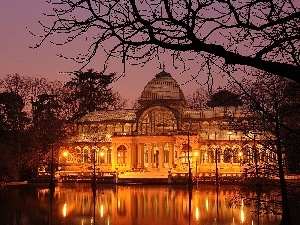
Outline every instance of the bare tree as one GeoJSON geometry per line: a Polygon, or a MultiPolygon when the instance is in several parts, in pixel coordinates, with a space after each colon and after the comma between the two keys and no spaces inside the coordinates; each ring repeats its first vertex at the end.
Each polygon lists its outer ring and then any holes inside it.
{"type": "Polygon", "coordinates": [[[31,103],[37,99],[39,95],[45,94],[49,94],[64,95],[60,93],[64,91],[63,84],[61,81],[49,81],[48,79],[41,77],[36,77],[22,76],[16,73],[12,75],[10,74],[6,75],[3,79],[0,80],[0,89],[4,92],[13,93],[22,97],[24,101],[25,105],[25,111],[30,114],[31,112],[31,103]]]}
{"type": "Polygon", "coordinates": [[[49,0],[53,13],[48,15],[48,21],[42,22],[43,34],[36,35],[41,39],[34,48],[39,46],[46,40],[57,45],[63,45],[73,42],[85,40],[84,44],[88,46],[86,52],[72,58],[77,62],[88,64],[98,51],[107,53],[107,60],[117,57],[122,59],[125,68],[125,60],[134,63],[144,63],[158,56],[163,50],[169,50],[175,66],[180,62],[186,63],[185,57],[191,57],[200,65],[203,61],[203,57],[215,56],[220,64],[249,66],[255,68],[300,82],[299,49],[300,29],[299,25],[300,15],[299,2],[295,0],[152,0],[69,0],[61,1],[49,0]]]}
{"type": "MultiPolygon", "coordinates": [[[[300,125],[299,124],[291,126],[290,121],[295,115],[297,116],[299,112],[299,101],[295,97],[291,95],[291,88],[295,86],[293,84],[290,80],[268,74],[267,73],[262,76],[258,73],[255,81],[244,81],[243,84],[239,83],[235,83],[241,88],[243,95],[243,100],[245,104],[245,120],[250,121],[249,123],[240,124],[236,124],[236,129],[243,130],[244,134],[254,142],[253,148],[251,153],[255,161],[255,165],[253,167],[257,179],[260,173],[265,172],[279,178],[281,191],[281,199],[282,219],[281,224],[292,224],[290,212],[288,193],[285,177],[286,172],[285,157],[290,151],[294,151],[286,142],[288,136],[292,134],[299,136],[300,134],[298,130],[294,128],[300,125]],[[262,152],[257,151],[257,145],[261,145],[266,150],[262,152]],[[271,164],[265,163],[267,162],[271,162],[271,164]],[[259,166],[258,163],[263,166],[264,167],[259,166]]],[[[293,88],[294,92],[299,92],[298,85],[297,88],[293,88]]]]}
{"type": "Polygon", "coordinates": [[[119,92],[112,90],[112,97],[114,100],[114,104],[110,104],[109,107],[109,109],[115,110],[120,109],[124,109],[126,107],[128,100],[123,98],[122,97],[119,92]]]}
{"type": "Polygon", "coordinates": [[[200,87],[192,94],[187,96],[187,100],[189,107],[196,108],[202,108],[207,106],[207,103],[209,98],[209,94],[207,90],[205,88],[201,87],[200,87]]]}

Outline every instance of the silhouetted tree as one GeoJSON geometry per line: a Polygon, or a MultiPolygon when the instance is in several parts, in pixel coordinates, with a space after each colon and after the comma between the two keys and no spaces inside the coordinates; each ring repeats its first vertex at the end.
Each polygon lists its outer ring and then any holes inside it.
{"type": "Polygon", "coordinates": [[[192,108],[202,108],[207,106],[207,102],[209,98],[209,94],[207,90],[206,90],[202,87],[200,88],[199,88],[191,95],[187,96],[187,98],[188,106],[192,108]]]}
{"type": "Polygon", "coordinates": [[[120,109],[124,109],[126,107],[128,100],[123,98],[122,97],[119,92],[112,90],[112,97],[114,100],[114,104],[110,104],[109,109],[114,109],[112,110],[120,109]]]}
{"type": "MultiPolygon", "coordinates": [[[[66,137],[67,132],[65,130],[65,120],[61,119],[59,115],[60,115],[61,107],[57,98],[59,96],[52,94],[43,94],[39,95],[36,101],[32,102],[33,122],[30,128],[30,131],[32,143],[31,144],[32,150],[30,154],[33,160],[29,162],[32,165],[27,165],[37,169],[38,166],[43,164],[49,164],[52,151],[56,152],[57,148],[53,145],[57,145],[63,141],[66,137]]],[[[48,169],[51,167],[48,165],[48,169]]]]}
{"type": "MultiPolygon", "coordinates": [[[[246,120],[253,122],[241,125],[237,125],[237,129],[241,128],[248,137],[253,139],[257,144],[261,145],[272,154],[276,154],[276,170],[270,170],[275,167],[272,167],[268,165],[263,168],[279,178],[281,191],[281,197],[282,219],[281,224],[292,224],[290,213],[290,208],[289,204],[288,193],[285,177],[286,171],[284,159],[289,148],[283,140],[291,133],[297,134],[296,130],[289,126],[289,122],[294,115],[298,114],[299,108],[299,104],[295,109],[294,105],[289,104],[290,95],[289,88],[291,81],[289,80],[269,74],[265,74],[261,77],[258,73],[255,80],[251,82],[247,80],[243,82],[243,85],[239,83],[237,84],[243,92],[243,100],[245,108],[244,112],[246,120]]],[[[274,160],[274,157],[270,157],[270,154],[262,153],[257,154],[256,147],[254,145],[254,156],[260,163],[265,164],[264,159],[270,159],[274,160]]],[[[262,173],[261,168],[256,168],[256,173],[262,173]]]]}
{"type": "Polygon", "coordinates": [[[226,107],[233,106],[237,107],[242,105],[242,101],[239,99],[239,95],[231,92],[227,90],[220,90],[212,95],[210,99],[207,103],[207,106],[212,107],[226,107]]]}
{"type": "Polygon", "coordinates": [[[20,173],[20,157],[22,153],[21,148],[24,152],[28,146],[26,143],[27,139],[26,132],[26,127],[29,123],[29,119],[23,111],[24,106],[24,102],[21,96],[18,95],[11,92],[2,92],[0,95],[0,153],[1,157],[0,162],[0,179],[5,179],[11,181],[15,181],[19,179],[20,173]]]}
{"type": "Polygon", "coordinates": [[[90,68],[86,73],[81,71],[74,73],[74,77],[68,82],[67,82],[65,86],[70,89],[69,94],[65,99],[65,102],[71,106],[73,110],[73,113],[70,119],[75,121],[84,115],[93,111],[109,109],[111,107],[116,103],[116,99],[112,90],[109,86],[112,82],[114,77],[114,74],[105,75],[97,72],[90,68]]]}
{"type": "Polygon", "coordinates": [[[72,59],[78,62],[87,64],[102,47],[106,51],[108,59],[117,57],[121,58],[123,63],[132,60],[134,64],[148,62],[158,55],[161,49],[170,50],[175,64],[179,62],[184,62],[185,52],[189,52],[189,57],[194,54],[194,61],[202,62],[203,53],[210,54],[209,58],[215,56],[219,58],[219,64],[249,66],[283,77],[287,77],[300,83],[299,34],[299,24],[300,12],[295,0],[243,1],[208,0],[192,0],[188,1],[182,0],[125,0],[121,1],[101,0],[67,0],[63,1],[49,1],[54,13],[47,18],[53,23],[46,21],[43,25],[43,31],[45,32],[40,41],[35,47],[47,40],[60,45],[83,40],[88,45],[87,52],[72,59]],[[63,39],[57,38],[57,35],[61,35],[63,39]]]}
{"type": "Polygon", "coordinates": [[[283,88],[282,92],[284,96],[284,101],[280,107],[280,115],[282,119],[285,126],[290,129],[284,129],[283,134],[283,139],[282,139],[285,150],[286,160],[286,165],[290,173],[296,172],[300,173],[300,150],[298,147],[300,144],[300,122],[299,124],[300,118],[300,86],[298,83],[291,81],[287,81],[283,88]]]}
{"type": "MultiPolygon", "coordinates": [[[[38,96],[46,93],[50,93],[62,96],[64,96],[63,90],[63,83],[60,81],[51,81],[45,78],[41,77],[36,77],[22,76],[16,73],[12,75],[8,74],[4,78],[0,80],[0,90],[3,90],[3,92],[13,93],[22,97],[25,105],[24,109],[30,116],[31,112],[32,100],[35,100],[38,96]]],[[[58,100],[62,100],[61,96],[58,100]]]]}

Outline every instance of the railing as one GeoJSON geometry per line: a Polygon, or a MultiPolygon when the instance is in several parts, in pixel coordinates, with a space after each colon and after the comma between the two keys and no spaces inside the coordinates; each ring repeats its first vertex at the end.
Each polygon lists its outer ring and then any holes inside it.
{"type": "MultiPolygon", "coordinates": [[[[91,181],[93,177],[93,173],[91,172],[73,171],[65,171],[60,173],[58,181],[61,182],[79,182],[77,183],[84,182],[89,182],[91,181]]],[[[95,173],[97,181],[100,182],[105,182],[112,183],[114,172],[110,172],[100,171],[102,172],[97,172],[95,173]]]]}
{"type": "Polygon", "coordinates": [[[149,132],[144,132],[133,131],[129,132],[113,132],[113,136],[168,136],[185,135],[198,135],[199,131],[167,131],[149,132]]]}

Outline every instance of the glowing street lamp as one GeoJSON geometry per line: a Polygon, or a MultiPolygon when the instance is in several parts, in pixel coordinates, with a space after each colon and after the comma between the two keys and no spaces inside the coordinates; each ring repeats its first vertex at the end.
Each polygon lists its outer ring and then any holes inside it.
{"type": "Polygon", "coordinates": [[[66,157],[64,158],[68,157],[68,153],[69,155],[68,151],[63,151],[63,154],[62,152],[63,157],[66,157]]]}

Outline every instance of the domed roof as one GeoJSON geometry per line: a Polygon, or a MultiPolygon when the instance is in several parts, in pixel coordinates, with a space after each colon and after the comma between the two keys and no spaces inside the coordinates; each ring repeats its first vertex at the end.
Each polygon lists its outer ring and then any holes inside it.
{"type": "Polygon", "coordinates": [[[141,95],[140,101],[141,100],[158,100],[162,99],[167,100],[177,100],[184,101],[185,103],[185,98],[183,93],[178,84],[172,77],[171,74],[163,70],[154,77],[145,87],[141,95]]]}

